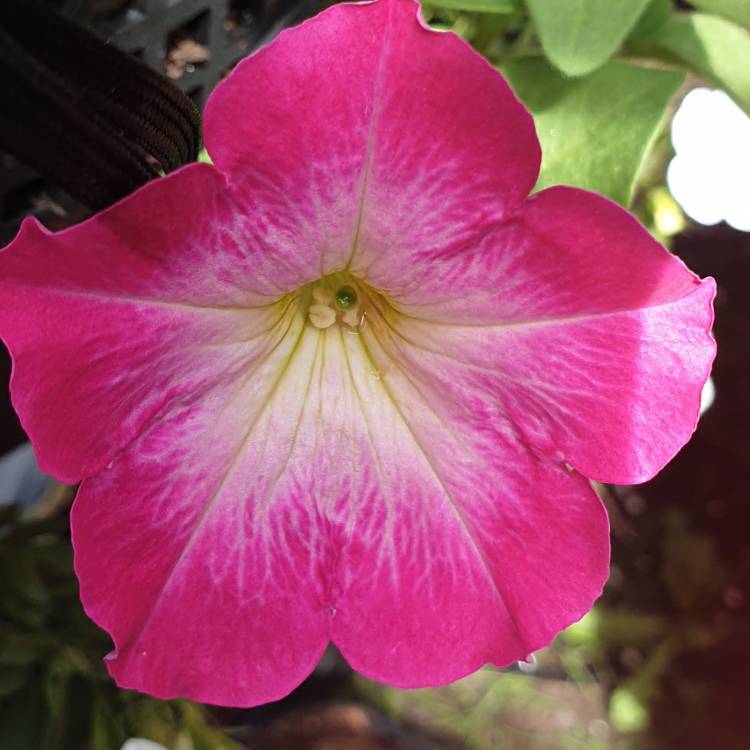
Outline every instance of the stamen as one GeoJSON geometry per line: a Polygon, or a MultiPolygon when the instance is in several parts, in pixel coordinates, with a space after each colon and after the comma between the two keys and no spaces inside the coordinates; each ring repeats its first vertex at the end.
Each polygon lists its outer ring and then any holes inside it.
{"type": "Polygon", "coordinates": [[[319,281],[317,286],[311,288],[310,305],[307,312],[309,322],[318,329],[324,330],[329,328],[337,322],[344,328],[347,333],[358,334],[364,325],[366,317],[365,304],[359,300],[357,286],[342,283],[344,274],[336,274],[339,278],[328,277],[319,281]]]}
{"type": "Polygon", "coordinates": [[[334,302],[334,295],[331,290],[323,287],[315,287],[312,291],[312,296],[315,303],[326,305],[332,305],[334,302]]]}
{"type": "Polygon", "coordinates": [[[334,309],[324,304],[314,304],[309,307],[308,316],[311,323],[318,329],[327,329],[336,322],[336,313],[334,309]]]}
{"type": "Polygon", "coordinates": [[[362,316],[359,309],[359,305],[357,305],[346,311],[341,315],[341,320],[350,327],[355,328],[360,324],[362,316]]]}

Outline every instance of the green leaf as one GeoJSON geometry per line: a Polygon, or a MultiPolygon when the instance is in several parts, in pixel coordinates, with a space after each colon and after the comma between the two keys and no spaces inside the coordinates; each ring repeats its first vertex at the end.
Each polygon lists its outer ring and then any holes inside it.
{"type": "Polygon", "coordinates": [[[648,726],[649,715],[648,710],[639,697],[626,687],[620,687],[611,694],[609,710],[611,723],[620,732],[624,733],[641,731],[648,726]]]}
{"type": "Polygon", "coordinates": [[[68,685],[75,669],[64,655],[58,655],[51,660],[47,667],[43,682],[43,688],[49,714],[56,719],[62,716],[68,698],[67,691],[68,685]]]}
{"type": "Polygon", "coordinates": [[[672,14],[673,8],[671,0],[651,0],[649,4],[631,31],[631,36],[635,37],[644,36],[650,33],[668,21],[672,14]]]}
{"type": "Polygon", "coordinates": [[[35,685],[32,681],[25,690],[0,702],[0,748],[16,749],[39,748],[42,737],[48,721],[44,709],[43,703],[35,685]]]}
{"type": "Polygon", "coordinates": [[[550,61],[565,74],[572,76],[584,75],[603,65],[618,49],[650,0],[525,0],[537,29],[544,52],[550,61]]]}
{"type": "Polygon", "coordinates": [[[12,634],[0,629],[0,670],[4,669],[6,665],[19,666],[26,666],[42,659],[45,653],[45,647],[39,638],[35,638],[26,634],[12,634]]]}
{"type": "Polygon", "coordinates": [[[722,16],[743,26],[750,26],[750,0],[688,0],[692,5],[701,9],[711,14],[722,16]]]}
{"type": "Polygon", "coordinates": [[[556,184],[567,184],[599,192],[623,205],[628,205],[632,197],[636,179],[659,128],[670,100],[684,80],[684,73],[649,69],[622,62],[612,62],[584,78],[566,79],[541,58],[526,58],[509,62],[503,70],[518,95],[533,113],[543,152],[542,168],[537,190],[556,184]]]}
{"type": "Polygon", "coordinates": [[[522,6],[521,0],[436,0],[433,2],[428,1],[424,3],[434,8],[435,7],[478,12],[505,14],[512,13],[520,10],[522,6]]]}
{"type": "Polygon", "coordinates": [[[113,706],[97,691],[93,696],[91,707],[90,746],[91,750],[109,750],[118,747],[122,744],[122,733],[113,712],[113,706]]]}
{"type": "Polygon", "coordinates": [[[678,60],[719,87],[725,89],[746,111],[750,112],[750,35],[748,31],[724,19],[699,13],[673,13],[666,22],[632,39],[648,54],[659,54],[669,60],[678,60]]]}
{"type": "Polygon", "coordinates": [[[31,677],[31,673],[23,666],[9,666],[5,665],[0,672],[0,697],[4,697],[12,694],[18,691],[25,686],[31,677]]]}

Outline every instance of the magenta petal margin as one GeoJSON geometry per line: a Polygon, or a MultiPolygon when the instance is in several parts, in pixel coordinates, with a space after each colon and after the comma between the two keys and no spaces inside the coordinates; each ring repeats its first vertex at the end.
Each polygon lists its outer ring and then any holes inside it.
{"type": "Polygon", "coordinates": [[[467,675],[486,663],[503,665],[528,655],[589,610],[608,576],[608,519],[588,479],[625,483],[646,481],[674,456],[695,429],[701,392],[713,359],[711,278],[702,281],[661,247],[629,213],[598,195],[560,186],[530,197],[541,156],[532,120],[500,75],[456,36],[426,29],[412,0],[380,0],[367,4],[334,6],[243,61],[211,97],[205,113],[205,141],[216,165],[193,164],[154,182],[79,226],[54,234],[30,220],[0,256],[0,331],[13,356],[12,398],[44,470],[67,482],[82,481],[72,514],[76,569],[86,612],[115,640],[107,666],[119,685],[158,695],[248,706],[283,697],[309,674],[330,641],[357,671],[388,684],[411,687],[441,684],[467,675]],[[352,311],[333,301],[342,289],[356,292],[352,311]]]}

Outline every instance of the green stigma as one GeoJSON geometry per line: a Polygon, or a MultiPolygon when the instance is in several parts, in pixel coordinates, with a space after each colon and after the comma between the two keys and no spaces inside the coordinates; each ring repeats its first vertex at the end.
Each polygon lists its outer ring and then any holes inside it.
{"type": "Polygon", "coordinates": [[[338,308],[345,310],[353,308],[357,302],[357,295],[354,289],[350,286],[344,286],[339,288],[335,295],[335,303],[338,308]]]}

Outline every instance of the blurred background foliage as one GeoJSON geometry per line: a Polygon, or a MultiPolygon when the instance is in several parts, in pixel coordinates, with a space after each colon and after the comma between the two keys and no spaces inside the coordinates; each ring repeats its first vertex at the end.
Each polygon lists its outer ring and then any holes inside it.
{"type": "Polygon", "coordinates": [[[700,231],[691,226],[665,186],[666,167],[673,154],[668,126],[682,95],[701,82],[726,91],[743,111],[750,112],[750,0],[458,0],[424,4],[424,15],[433,27],[458,33],[498,67],[533,113],[544,153],[538,189],[560,182],[598,191],[636,212],[653,233],[704,275],[715,275],[719,282],[716,331],[720,353],[715,372],[717,400],[705,414],[693,441],[658,478],[641,487],[598,487],[612,519],[613,557],[611,581],[596,608],[530,661],[504,670],[488,669],[445,688],[406,692],[379,686],[351,673],[335,652],[327,653],[316,673],[287,700],[251,711],[201,707],[186,701],[164,702],[114,687],[102,663],[110,640],[88,620],[80,607],[72,564],[67,512],[74,490],[48,481],[40,498],[30,505],[9,504],[0,514],[0,748],[10,750],[117,750],[130,737],[147,737],[172,750],[235,748],[445,748],[542,750],[557,748],[711,748],[741,750],[749,748],[750,674],[750,560],[748,492],[750,485],[750,362],[748,289],[750,246],[747,236],[724,228],[700,231]]]}

